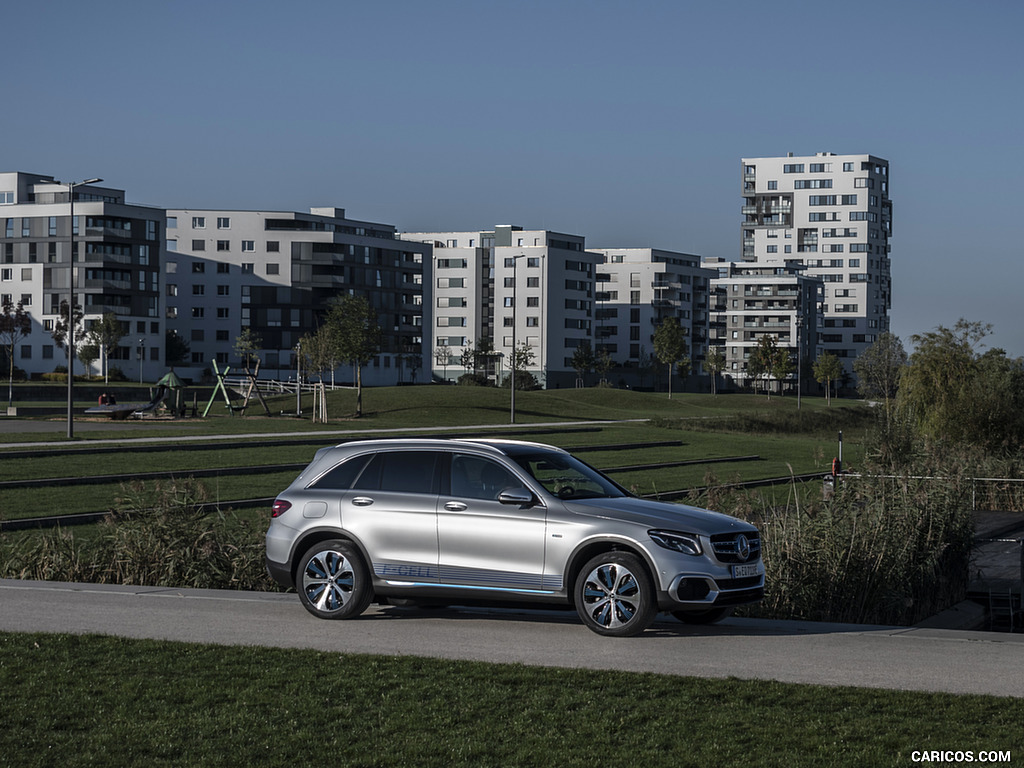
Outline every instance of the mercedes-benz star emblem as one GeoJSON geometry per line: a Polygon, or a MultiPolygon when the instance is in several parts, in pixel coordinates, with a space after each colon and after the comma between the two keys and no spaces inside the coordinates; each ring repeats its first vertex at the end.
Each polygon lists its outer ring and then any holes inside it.
{"type": "Polygon", "coordinates": [[[749,541],[745,535],[741,534],[738,535],[736,540],[737,554],[741,561],[746,561],[750,555],[750,545],[749,541]]]}

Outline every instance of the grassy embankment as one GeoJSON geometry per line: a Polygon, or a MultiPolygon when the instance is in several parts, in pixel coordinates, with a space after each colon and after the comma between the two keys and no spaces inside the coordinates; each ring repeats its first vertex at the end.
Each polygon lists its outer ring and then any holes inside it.
{"type": "Polygon", "coordinates": [[[397,657],[359,656],[295,650],[220,647],[84,636],[0,634],[0,686],[4,691],[5,727],[0,730],[0,766],[224,766],[228,765],[461,766],[763,766],[796,767],[910,765],[914,750],[1009,750],[1016,757],[1024,747],[1019,725],[1024,717],[1024,700],[784,684],[775,682],[681,678],[644,674],[555,669],[397,657]]]}
{"type": "MultiPolygon", "coordinates": [[[[109,474],[261,466],[308,462],[317,446],[248,447],[244,443],[258,435],[276,433],[312,439],[322,434],[324,446],[340,438],[338,431],[368,434],[373,430],[407,430],[440,426],[451,434],[465,434],[465,428],[491,424],[503,428],[473,433],[539,440],[571,449],[596,445],[680,441],[680,446],[588,453],[586,459],[602,469],[672,461],[690,461],[756,455],[759,461],[706,464],[614,474],[616,481],[642,494],[704,486],[710,478],[722,481],[749,480],[826,470],[835,451],[835,431],[821,425],[822,417],[842,412],[841,408],[825,409],[821,400],[806,398],[799,413],[794,399],[745,396],[676,395],[671,401],[665,395],[606,389],[556,390],[518,393],[516,426],[509,427],[508,393],[486,388],[447,387],[372,388],[363,395],[366,412],[362,418],[339,418],[324,425],[313,425],[308,418],[251,416],[242,418],[221,415],[207,419],[125,426],[107,421],[100,432],[79,430],[77,443],[87,446],[96,439],[151,437],[166,439],[165,451],[139,452],[127,446],[120,453],[82,453],[5,459],[1,480],[91,477],[109,474]],[[793,422],[815,423],[809,432],[800,434],[773,434],[729,431],[723,422],[739,414],[751,419],[766,414],[793,422]],[[568,427],[535,434],[539,422],[654,420],[589,427],[586,431],[568,427]],[[190,436],[229,436],[204,450],[180,450],[190,436]],[[715,431],[703,428],[713,422],[715,431]]],[[[110,509],[119,490],[118,484],[77,484],[72,481],[45,487],[0,490],[0,519],[110,509]],[[73,486],[73,503],[69,505],[69,486],[73,486]]],[[[250,475],[223,475],[203,480],[213,499],[229,500],[272,496],[294,478],[294,469],[250,475]]],[[[329,414],[351,414],[355,396],[349,389],[329,394],[329,414]]],[[[0,441],[31,449],[36,442],[55,439],[55,434],[4,434],[0,441]]],[[[847,455],[857,458],[860,449],[856,435],[848,435],[847,455]]],[[[272,409],[294,408],[294,400],[284,396],[271,401],[272,409]]]]}

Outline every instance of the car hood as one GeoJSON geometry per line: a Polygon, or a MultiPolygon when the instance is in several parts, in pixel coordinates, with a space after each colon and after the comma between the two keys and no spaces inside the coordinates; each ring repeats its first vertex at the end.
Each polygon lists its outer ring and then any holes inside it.
{"type": "Polygon", "coordinates": [[[713,534],[756,530],[752,525],[731,516],[692,506],[655,501],[632,497],[598,498],[575,501],[563,501],[564,507],[571,513],[578,515],[594,516],[630,522],[640,525],[692,533],[713,534]]]}

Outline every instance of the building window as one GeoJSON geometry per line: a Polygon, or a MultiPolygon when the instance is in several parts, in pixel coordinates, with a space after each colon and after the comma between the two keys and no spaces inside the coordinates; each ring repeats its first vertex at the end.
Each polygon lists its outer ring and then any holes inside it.
{"type": "Polygon", "coordinates": [[[203,318],[205,313],[203,307],[193,307],[191,310],[191,314],[192,318],[203,318]]]}
{"type": "Polygon", "coordinates": [[[166,218],[166,223],[165,225],[167,229],[173,228],[177,228],[177,217],[170,216],[166,218]]]}
{"type": "Polygon", "coordinates": [[[851,172],[855,170],[853,162],[843,162],[843,172],[851,172]]]}
{"type": "Polygon", "coordinates": [[[266,266],[266,275],[278,275],[280,265],[276,263],[267,263],[266,266]]]}
{"type": "Polygon", "coordinates": [[[217,307],[217,319],[227,319],[229,316],[229,308],[225,307],[217,307]]]}
{"type": "Polygon", "coordinates": [[[205,228],[206,224],[205,217],[193,217],[192,222],[192,227],[196,229],[201,229],[205,228]]]}
{"type": "Polygon", "coordinates": [[[226,252],[230,250],[230,241],[226,240],[217,240],[217,252],[226,252]]]}
{"type": "Polygon", "coordinates": [[[176,252],[178,243],[177,239],[168,239],[166,242],[166,250],[170,252],[176,252]]]}
{"type": "Polygon", "coordinates": [[[192,264],[192,273],[205,273],[205,263],[201,261],[194,261],[192,264]]]}
{"type": "Polygon", "coordinates": [[[239,266],[241,266],[241,274],[254,274],[254,263],[243,263],[239,266]]]}
{"type": "Polygon", "coordinates": [[[804,164],[784,164],[784,173],[788,174],[791,173],[803,173],[805,168],[804,164]]]}
{"type": "Polygon", "coordinates": [[[266,246],[267,252],[280,252],[280,245],[279,241],[267,241],[266,246]]]}
{"type": "Polygon", "coordinates": [[[255,248],[254,245],[254,241],[250,240],[243,240],[241,246],[242,252],[254,252],[255,248]]]}
{"type": "Polygon", "coordinates": [[[231,293],[228,285],[217,285],[217,296],[227,296],[231,293]]]}
{"type": "Polygon", "coordinates": [[[217,270],[216,270],[218,274],[229,274],[230,270],[230,265],[226,263],[218,263],[217,266],[217,270]]]}
{"type": "Polygon", "coordinates": [[[192,294],[196,296],[201,296],[205,294],[205,286],[200,284],[198,285],[192,285],[192,294]]]}
{"type": "Polygon", "coordinates": [[[192,251],[205,251],[205,240],[199,239],[194,239],[192,242],[192,251]]]}
{"type": "Polygon", "coordinates": [[[217,217],[217,229],[226,229],[230,228],[230,217],[217,217]]]}
{"type": "Polygon", "coordinates": [[[767,190],[778,190],[778,180],[769,180],[767,183],[767,190]]]}

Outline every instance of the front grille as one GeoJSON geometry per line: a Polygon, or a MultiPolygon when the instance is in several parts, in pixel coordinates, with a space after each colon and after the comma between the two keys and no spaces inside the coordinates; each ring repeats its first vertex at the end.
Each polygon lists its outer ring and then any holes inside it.
{"type": "Polygon", "coordinates": [[[711,544],[717,559],[724,563],[739,563],[754,562],[759,559],[761,552],[761,541],[756,531],[744,534],[718,534],[711,537],[711,544]],[[749,549],[749,554],[746,558],[742,558],[739,553],[739,539],[741,535],[746,538],[749,549]]]}

